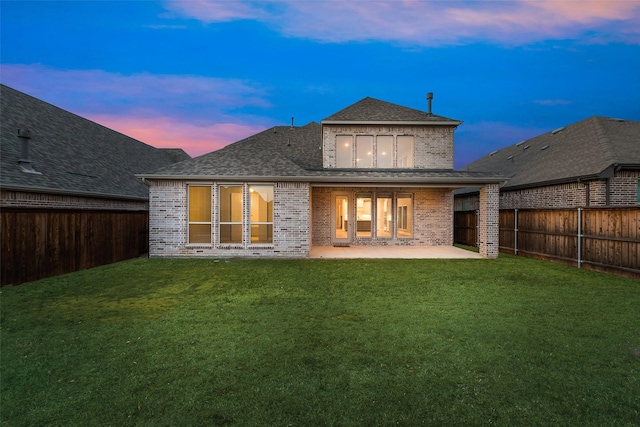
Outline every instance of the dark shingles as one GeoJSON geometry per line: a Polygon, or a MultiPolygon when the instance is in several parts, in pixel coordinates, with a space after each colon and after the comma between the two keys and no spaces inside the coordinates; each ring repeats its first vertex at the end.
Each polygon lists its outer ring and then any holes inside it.
{"type": "Polygon", "coordinates": [[[367,97],[322,120],[324,121],[373,122],[377,121],[422,122],[435,121],[433,122],[451,121],[453,125],[459,123],[459,121],[436,115],[429,115],[426,112],[375,99],[370,97],[367,97]]]}
{"type": "Polygon", "coordinates": [[[595,177],[614,165],[640,165],[640,122],[595,116],[567,126],[556,131],[549,132],[485,156],[462,168],[468,171],[483,171],[499,173],[510,178],[504,188],[530,186],[541,183],[568,181],[582,177],[595,177]]]}
{"type": "Polygon", "coordinates": [[[148,187],[133,174],[151,171],[190,157],[182,150],[165,150],[155,148],[6,86],[0,85],[0,110],[2,118],[0,129],[1,159],[0,184],[5,188],[40,189],[44,192],[49,191],[119,197],[148,198],[148,187]],[[20,156],[20,140],[17,136],[18,129],[30,129],[29,154],[33,168],[42,174],[32,174],[23,172],[18,164],[20,156]]]}

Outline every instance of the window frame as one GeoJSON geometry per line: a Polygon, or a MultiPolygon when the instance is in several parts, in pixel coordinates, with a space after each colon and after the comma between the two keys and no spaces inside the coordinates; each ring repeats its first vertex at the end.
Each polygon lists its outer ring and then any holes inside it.
{"type": "Polygon", "coordinates": [[[249,204],[248,211],[248,232],[249,244],[254,246],[273,245],[274,239],[274,235],[273,231],[274,227],[274,209],[275,205],[274,201],[275,197],[275,186],[271,184],[264,184],[248,184],[248,200],[249,204]],[[267,219],[270,215],[270,221],[254,221],[252,217],[254,213],[253,210],[253,196],[255,188],[269,188],[270,190],[271,201],[267,201],[267,219]],[[270,237],[270,241],[260,242],[261,241],[254,242],[253,227],[256,226],[261,227],[259,226],[267,226],[268,233],[270,237]],[[270,212],[269,209],[269,203],[271,203],[270,212]]]}
{"type": "MultiPolygon", "coordinates": [[[[218,185],[218,197],[217,214],[218,222],[217,226],[218,232],[218,236],[217,240],[219,245],[240,245],[244,244],[245,220],[245,185],[236,183],[226,183],[218,185]],[[239,221],[222,221],[222,204],[223,188],[240,188],[241,202],[240,210],[241,220],[239,221]],[[224,233],[227,234],[233,235],[233,226],[240,225],[240,241],[222,241],[223,234],[222,229],[223,226],[230,226],[230,233],[224,233]]],[[[233,216],[233,209],[228,214],[231,220],[233,216]]],[[[231,201],[229,205],[231,207],[233,202],[231,201]]]]}
{"type": "Polygon", "coordinates": [[[202,245],[209,246],[213,244],[213,198],[214,196],[213,185],[209,183],[192,183],[194,184],[187,183],[187,226],[186,239],[187,245],[202,245]],[[197,188],[209,188],[209,221],[192,221],[192,212],[191,208],[192,202],[192,194],[191,190],[197,188]],[[191,225],[209,225],[209,240],[200,242],[191,241],[192,236],[191,229],[191,225]]]}

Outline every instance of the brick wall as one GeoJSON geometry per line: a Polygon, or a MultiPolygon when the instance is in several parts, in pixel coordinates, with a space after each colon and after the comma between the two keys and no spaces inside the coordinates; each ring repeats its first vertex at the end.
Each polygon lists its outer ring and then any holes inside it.
{"type": "Polygon", "coordinates": [[[354,237],[350,244],[354,246],[428,246],[453,245],[453,192],[449,189],[434,188],[430,189],[407,188],[327,187],[312,187],[312,210],[313,214],[312,235],[312,242],[314,246],[332,246],[331,234],[334,222],[331,199],[332,192],[347,192],[351,194],[350,209],[349,217],[353,218],[356,216],[355,197],[356,193],[364,193],[371,194],[374,198],[373,203],[375,204],[375,196],[403,193],[413,194],[413,237],[403,237],[380,238],[372,237],[354,237]]]}
{"type": "Polygon", "coordinates": [[[499,253],[499,186],[496,184],[490,184],[480,188],[479,201],[479,236],[478,243],[480,256],[487,258],[497,258],[499,253]]]}
{"type": "MultiPolygon", "coordinates": [[[[187,181],[150,181],[150,225],[149,229],[150,241],[150,257],[274,257],[308,257],[310,246],[310,219],[309,206],[310,192],[308,183],[274,183],[274,205],[273,244],[249,244],[248,227],[244,229],[243,243],[235,244],[217,244],[217,215],[218,199],[217,194],[218,182],[198,182],[197,185],[212,185],[213,223],[212,222],[213,244],[187,244],[187,181]]],[[[246,223],[249,216],[248,205],[248,184],[244,184],[245,192],[244,215],[246,223]]]]}
{"type": "Polygon", "coordinates": [[[453,169],[453,160],[454,126],[380,126],[349,125],[323,125],[323,164],[325,168],[336,168],[336,135],[371,135],[375,137],[379,135],[410,135],[414,136],[414,168],[449,169],[453,169]]]}
{"type": "MultiPolygon", "coordinates": [[[[534,209],[557,208],[597,207],[607,206],[607,180],[599,180],[586,181],[509,191],[504,189],[500,194],[500,209],[534,209]],[[587,205],[587,193],[589,201],[587,205]]],[[[633,206],[638,204],[638,184],[640,177],[640,171],[619,171],[609,181],[609,206],[633,206]]],[[[478,194],[455,197],[455,211],[478,210],[478,194]]]]}
{"type": "Polygon", "coordinates": [[[149,209],[147,201],[125,200],[109,199],[93,197],[74,196],[59,194],[50,194],[12,191],[2,189],[0,192],[0,207],[11,207],[49,209],[76,209],[99,210],[114,210],[137,211],[149,209]]]}

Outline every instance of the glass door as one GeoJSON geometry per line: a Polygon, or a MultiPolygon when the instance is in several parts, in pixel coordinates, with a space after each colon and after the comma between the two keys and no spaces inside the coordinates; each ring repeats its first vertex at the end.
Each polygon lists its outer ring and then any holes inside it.
{"type": "Polygon", "coordinates": [[[332,243],[337,244],[347,244],[351,242],[352,229],[356,223],[352,220],[349,209],[349,204],[350,194],[346,193],[334,193],[332,199],[332,209],[334,218],[332,230],[332,243]]]}

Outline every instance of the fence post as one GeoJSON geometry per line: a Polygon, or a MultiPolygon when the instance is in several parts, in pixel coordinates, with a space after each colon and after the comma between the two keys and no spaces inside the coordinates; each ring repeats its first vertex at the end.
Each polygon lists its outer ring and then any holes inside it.
{"type": "Polygon", "coordinates": [[[578,208],[578,214],[577,235],[577,267],[581,269],[581,234],[582,236],[581,230],[581,226],[582,208],[578,208]]]}
{"type": "Polygon", "coordinates": [[[480,233],[479,214],[479,210],[476,210],[475,212],[475,216],[476,222],[475,220],[476,228],[476,247],[479,247],[480,233]]]}
{"type": "Polygon", "coordinates": [[[514,209],[514,255],[518,255],[518,208],[514,209]]]}

